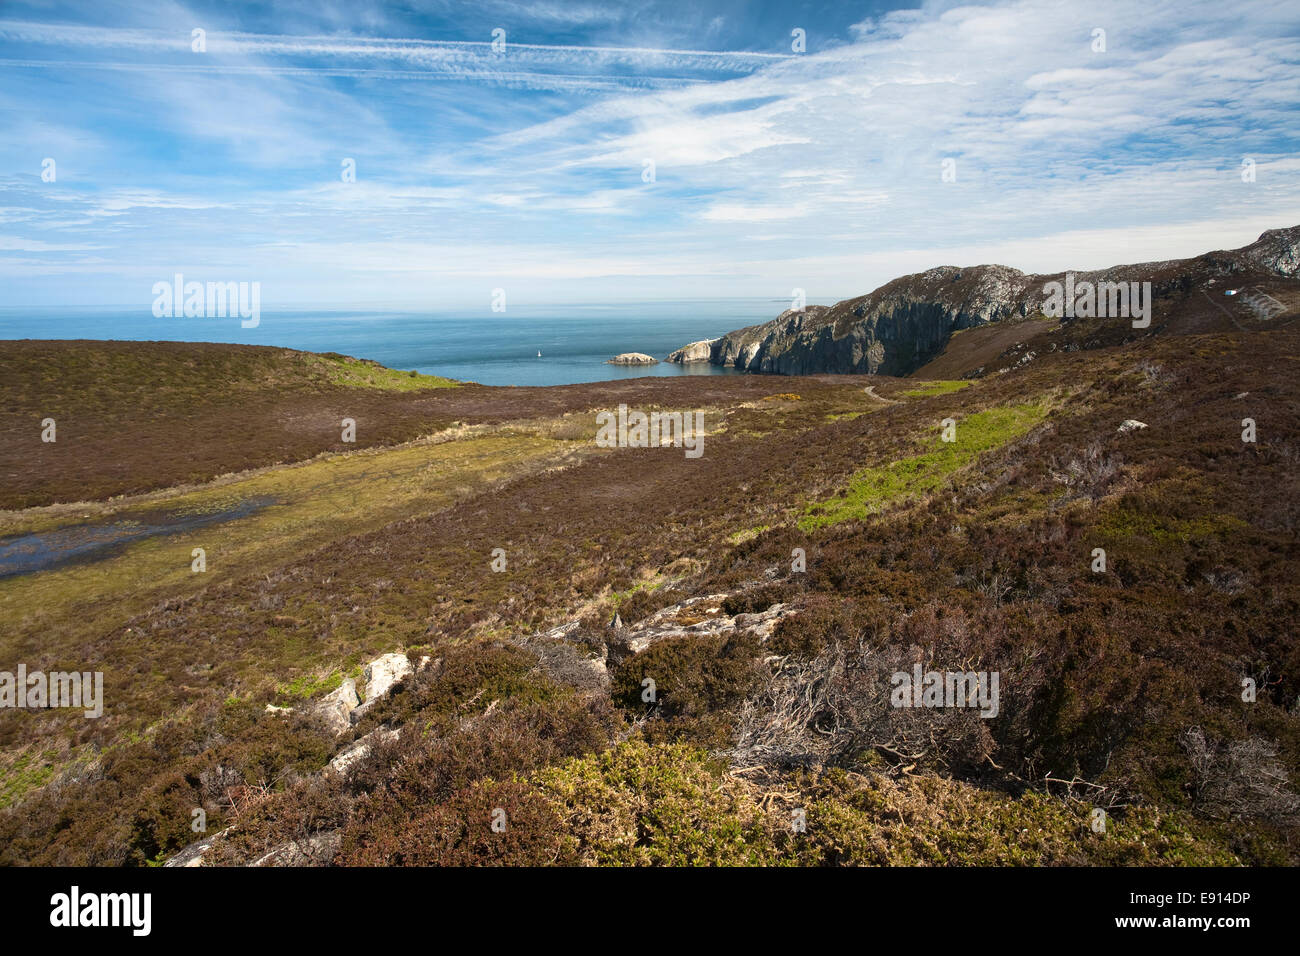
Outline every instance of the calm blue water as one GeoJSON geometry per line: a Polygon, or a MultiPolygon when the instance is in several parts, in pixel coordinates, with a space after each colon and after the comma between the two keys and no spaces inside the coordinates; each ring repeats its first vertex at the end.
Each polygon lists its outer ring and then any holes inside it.
{"type": "Polygon", "coordinates": [[[163,340],[269,345],[321,352],[331,351],[371,359],[390,367],[494,385],[555,385],[654,375],[736,373],[706,365],[684,367],[661,362],[668,353],[688,343],[773,318],[790,305],[788,300],[744,299],[534,307],[510,305],[508,313],[320,311],[263,312],[258,328],[243,329],[238,318],[155,318],[148,307],[129,310],[103,309],[44,310],[0,308],[0,338],[163,340]],[[641,351],[662,360],[658,366],[625,368],[604,364],[614,354],[641,351]]]}
{"type": "Polygon", "coordinates": [[[44,570],[79,561],[96,560],[117,552],[134,540],[195,530],[247,516],[275,503],[270,496],[255,496],[244,500],[234,507],[203,514],[161,513],[146,521],[104,521],[66,526],[42,532],[0,538],[0,578],[44,570]]]}

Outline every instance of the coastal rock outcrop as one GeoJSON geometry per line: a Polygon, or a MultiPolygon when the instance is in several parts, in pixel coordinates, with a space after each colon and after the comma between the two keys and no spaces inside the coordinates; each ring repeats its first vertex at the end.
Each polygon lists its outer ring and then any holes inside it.
{"type": "Polygon", "coordinates": [[[964,269],[946,266],[894,280],[869,294],[830,306],[810,305],[801,310],[787,310],[770,322],[728,333],[710,345],[710,363],[746,370],[787,374],[854,373],[905,375],[939,354],[955,331],[1030,313],[1032,277],[1011,268],[993,265],[964,269]]]}
{"type": "Polygon", "coordinates": [[[666,361],[670,363],[683,364],[710,363],[712,355],[712,346],[718,339],[710,339],[693,342],[669,354],[666,361]]]}
{"type": "Polygon", "coordinates": [[[622,353],[608,360],[606,364],[635,366],[636,365],[649,365],[658,364],[658,360],[651,356],[644,353],[634,352],[622,353]]]}
{"type": "MultiPolygon", "coordinates": [[[[1042,315],[1045,283],[1064,281],[1066,273],[1046,275],[1027,274],[1000,264],[969,267],[943,266],[894,279],[866,295],[825,306],[811,304],[800,310],[790,309],[768,322],[732,331],[712,341],[694,342],[669,355],[670,362],[707,362],[749,371],[788,374],[849,373],[908,375],[942,353],[955,332],[979,326],[1042,315]]],[[[1295,278],[1300,272],[1300,226],[1265,231],[1256,242],[1236,250],[1207,253],[1191,259],[1144,263],[1073,273],[1071,283],[1150,282],[1153,297],[1197,295],[1218,276],[1233,276],[1235,281],[1267,280],[1278,277],[1295,278]]]]}

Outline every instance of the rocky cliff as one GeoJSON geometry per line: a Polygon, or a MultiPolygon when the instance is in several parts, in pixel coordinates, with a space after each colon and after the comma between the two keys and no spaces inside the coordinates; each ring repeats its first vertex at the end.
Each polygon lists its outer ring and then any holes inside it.
{"type": "Polygon", "coordinates": [[[689,344],[671,353],[666,360],[673,363],[684,364],[706,363],[711,361],[712,345],[716,340],[700,340],[689,344]]]}
{"type": "MultiPolygon", "coordinates": [[[[868,294],[829,306],[809,306],[801,311],[789,310],[765,323],[733,331],[713,341],[693,343],[671,354],[667,360],[682,363],[702,361],[746,370],[787,374],[848,373],[907,375],[942,353],[954,331],[1042,314],[1045,283],[1064,280],[1066,274],[1035,275],[997,264],[966,267],[943,266],[896,279],[868,294]]],[[[1185,296],[1221,276],[1237,282],[1274,277],[1295,278],[1300,267],[1300,226],[1266,231],[1254,244],[1235,250],[1208,253],[1192,259],[1112,267],[1105,270],[1074,273],[1074,281],[1151,281],[1154,297],[1185,296]]]]}

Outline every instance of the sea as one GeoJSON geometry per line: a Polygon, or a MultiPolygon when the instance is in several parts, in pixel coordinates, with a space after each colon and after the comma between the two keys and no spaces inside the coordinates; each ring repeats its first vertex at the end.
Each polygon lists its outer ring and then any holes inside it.
{"type": "Polygon", "coordinates": [[[263,311],[257,328],[243,329],[239,318],[156,318],[150,308],[0,308],[0,339],[104,339],[138,341],[216,342],[276,346],[319,352],[336,352],[379,362],[389,367],[498,386],[545,386],[651,376],[741,373],[707,365],[680,366],[662,361],[672,351],[696,341],[769,320],[789,306],[789,299],[734,298],[730,299],[532,306],[510,304],[506,312],[476,311],[263,311]],[[607,360],[622,352],[643,352],[661,360],[658,365],[629,367],[608,365],[607,360]]]}

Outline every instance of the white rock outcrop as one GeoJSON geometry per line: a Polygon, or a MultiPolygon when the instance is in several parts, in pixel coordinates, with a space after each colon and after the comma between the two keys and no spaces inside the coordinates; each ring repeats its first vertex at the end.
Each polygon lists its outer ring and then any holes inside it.
{"type": "Polygon", "coordinates": [[[349,714],[350,724],[356,724],[361,718],[376,702],[389,693],[395,684],[415,671],[407,655],[398,653],[388,653],[368,663],[363,672],[363,678],[365,682],[365,701],[349,714]]]}
{"type": "Polygon", "coordinates": [[[743,613],[732,616],[723,612],[722,605],[730,595],[723,593],[696,597],[662,609],[630,627],[611,633],[608,643],[609,661],[615,663],[642,652],[658,641],[671,637],[696,636],[711,636],[747,631],[757,635],[761,644],[768,640],[781,620],[796,612],[791,605],[776,602],[760,613],[743,613]]]}
{"type": "Polygon", "coordinates": [[[226,828],[215,834],[203,838],[188,845],[174,854],[163,863],[164,868],[194,868],[206,865],[204,859],[218,840],[228,832],[231,828],[226,828]]]}
{"type": "Polygon", "coordinates": [[[671,353],[667,358],[667,362],[679,364],[689,364],[708,363],[711,358],[712,345],[717,340],[700,340],[689,344],[671,353]]]}
{"type": "Polygon", "coordinates": [[[399,731],[380,728],[366,735],[343,749],[328,763],[328,769],[337,773],[346,775],[350,769],[369,754],[374,745],[394,739],[399,735],[399,731]]]}
{"type": "Polygon", "coordinates": [[[369,701],[387,694],[393,685],[413,672],[413,667],[406,654],[388,653],[366,665],[363,674],[365,681],[365,700],[369,701]]]}
{"type": "Polygon", "coordinates": [[[358,706],[360,702],[354,681],[346,678],[340,686],[320,700],[313,708],[315,713],[319,715],[337,736],[351,727],[351,714],[358,706]]]}
{"type": "Polygon", "coordinates": [[[251,867],[292,867],[328,865],[338,853],[342,844],[342,829],[315,833],[303,840],[289,842],[276,847],[251,863],[251,867]]]}

